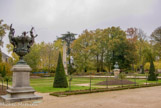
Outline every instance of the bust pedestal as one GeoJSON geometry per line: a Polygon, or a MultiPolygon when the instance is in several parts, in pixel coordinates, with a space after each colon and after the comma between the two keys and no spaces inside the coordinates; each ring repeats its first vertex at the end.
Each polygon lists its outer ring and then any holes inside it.
{"type": "Polygon", "coordinates": [[[30,72],[32,69],[28,66],[30,65],[24,64],[17,64],[15,65],[14,65],[12,69],[13,73],[12,82],[13,84],[11,85],[13,86],[8,89],[7,90],[7,95],[1,96],[1,97],[4,101],[5,102],[17,102],[26,100],[41,99],[43,98],[40,96],[38,96],[34,94],[35,90],[30,86],[30,72]]]}
{"type": "Polygon", "coordinates": [[[118,78],[120,73],[120,69],[114,69],[114,74],[115,78],[118,78]]]}

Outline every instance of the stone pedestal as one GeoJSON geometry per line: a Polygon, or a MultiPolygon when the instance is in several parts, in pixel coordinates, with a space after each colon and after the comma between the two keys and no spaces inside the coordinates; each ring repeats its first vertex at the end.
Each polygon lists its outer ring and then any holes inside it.
{"type": "Polygon", "coordinates": [[[12,69],[13,73],[12,83],[14,83],[11,85],[13,86],[8,89],[7,90],[7,95],[1,96],[1,97],[4,101],[5,102],[17,102],[26,100],[41,99],[43,98],[40,96],[38,96],[34,94],[35,90],[30,86],[30,71],[32,70],[28,65],[24,64],[16,64],[18,65],[14,65],[12,69]]]}
{"type": "Polygon", "coordinates": [[[118,78],[120,73],[120,69],[114,69],[114,74],[115,78],[118,78]]]}

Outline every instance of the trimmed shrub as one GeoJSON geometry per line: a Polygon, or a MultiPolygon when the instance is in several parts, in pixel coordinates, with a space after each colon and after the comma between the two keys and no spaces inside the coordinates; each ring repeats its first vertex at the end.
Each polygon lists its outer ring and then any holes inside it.
{"type": "Polygon", "coordinates": [[[58,62],[56,70],[55,77],[53,85],[54,88],[67,88],[68,86],[67,78],[66,77],[63,64],[61,54],[59,51],[59,55],[58,62]]]}
{"type": "Polygon", "coordinates": [[[148,81],[156,81],[157,79],[157,75],[155,73],[155,69],[154,64],[152,59],[150,62],[150,68],[149,72],[148,81]]]}

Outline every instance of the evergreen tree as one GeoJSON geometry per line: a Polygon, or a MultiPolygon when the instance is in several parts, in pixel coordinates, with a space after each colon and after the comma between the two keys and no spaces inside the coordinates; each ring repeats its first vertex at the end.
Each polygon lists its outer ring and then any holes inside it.
{"type": "Polygon", "coordinates": [[[4,64],[3,69],[1,73],[2,78],[3,77],[7,76],[6,75],[5,65],[4,64]]]}
{"type": "Polygon", "coordinates": [[[67,78],[66,77],[63,64],[62,61],[61,53],[59,52],[58,64],[57,65],[55,77],[53,85],[54,88],[67,88],[68,86],[67,78]]]}
{"type": "Polygon", "coordinates": [[[151,58],[150,64],[150,68],[149,72],[148,81],[156,81],[157,79],[157,75],[155,73],[155,69],[154,64],[152,59],[151,58]]]}

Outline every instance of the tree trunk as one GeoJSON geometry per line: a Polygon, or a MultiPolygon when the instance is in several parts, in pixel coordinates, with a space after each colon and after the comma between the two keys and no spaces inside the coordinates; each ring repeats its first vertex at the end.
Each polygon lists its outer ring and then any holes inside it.
{"type": "Polygon", "coordinates": [[[103,67],[103,56],[104,56],[102,51],[101,56],[101,72],[105,71],[104,70],[103,67]]]}
{"type": "Polygon", "coordinates": [[[99,55],[98,54],[96,55],[97,59],[97,64],[96,62],[97,68],[97,72],[99,72],[100,71],[99,66],[99,55]]]}

